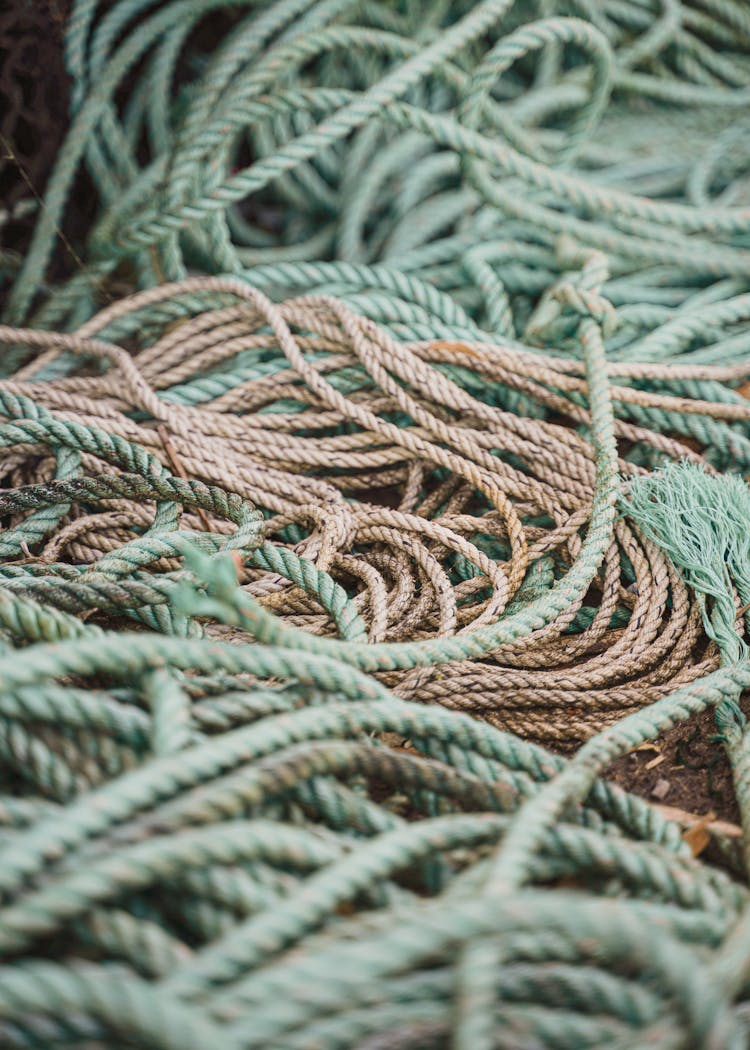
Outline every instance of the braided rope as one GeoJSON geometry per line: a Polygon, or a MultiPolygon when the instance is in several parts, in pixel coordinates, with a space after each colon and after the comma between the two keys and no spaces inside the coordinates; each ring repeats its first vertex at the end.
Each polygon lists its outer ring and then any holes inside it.
{"type": "Polygon", "coordinates": [[[742,707],[748,669],[750,455],[747,140],[742,110],[750,98],[750,16],[739,0],[471,0],[394,5],[378,0],[74,0],[65,40],[73,114],[26,258],[15,266],[0,341],[0,1035],[2,1047],[317,1048],[737,1048],[748,1044],[750,735],[742,707]],[[743,837],[714,836],[714,858],[695,857],[678,824],[606,779],[612,761],[711,710],[731,765],[743,837]],[[75,275],[50,287],[47,266],[83,165],[95,187],[95,215],[75,275]]]}

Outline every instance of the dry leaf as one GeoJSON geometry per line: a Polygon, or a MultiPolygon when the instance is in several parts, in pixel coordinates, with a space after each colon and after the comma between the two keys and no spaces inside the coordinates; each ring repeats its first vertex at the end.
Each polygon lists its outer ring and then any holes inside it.
{"type": "Polygon", "coordinates": [[[707,814],[683,833],[682,838],[685,843],[689,846],[694,857],[698,857],[710,842],[711,837],[708,830],[713,814],[707,814]]]}
{"type": "Polygon", "coordinates": [[[654,810],[658,810],[666,820],[672,820],[677,824],[681,824],[688,830],[696,824],[702,824],[710,835],[721,835],[729,839],[742,839],[744,830],[737,824],[731,824],[726,820],[715,820],[712,812],[703,817],[696,813],[689,813],[674,805],[653,805],[654,810]]]}

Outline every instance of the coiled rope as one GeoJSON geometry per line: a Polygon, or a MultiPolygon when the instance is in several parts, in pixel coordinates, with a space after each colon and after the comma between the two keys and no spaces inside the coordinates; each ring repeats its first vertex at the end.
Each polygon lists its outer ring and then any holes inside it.
{"type": "Polygon", "coordinates": [[[67,64],[73,80],[74,120],[51,180],[36,235],[10,298],[9,320],[23,321],[44,278],[45,266],[78,166],[85,161],[103,203],[85,259],[91,267],[53,297],[39,320],[48,326],[90,314],[93,290],[116,266],[133,266],[142,285],[183,277],[195,265],[211,274],[235,272],[263,263],[275,284],[340,285],[372,308],[387,308],[366,266],[399,270],[390,280],[410,288],[425,280],[454,299],[456,317],[502,337],[524,333],[531,304],[551,282],[559,267],[554,244],[562,233],[607,253],[628,340],[656,327],[695,293],[695,283],[725,278],[718,297],[732,297],[750,267],[746,246],[747,154],[741,114],[748,101],[750,18],[741,3],[616,2],[594,5],[582,0],[417,4],[399,8],[360,0],[292,0],[263,4],[209,0],[123,0],[102,14],[97,0],[75,0],[67,35],[67,64]],[[223,9],[232,13],[226,36],[206,53],[199,48],[200,33],[223,9]],[[339,263],[327,269],[299,266],[329,256],[339,263]]]}
{"type": "Polygon", "coordinates": [[[384,3],[371,0],[119,0],[75,0],[66,35],[74,110],[29,251],[12,283],[0,345],[0,1046],[12,1048],[358,1048],[745,1048],[748,1044],[750,763],[742,692],[750,687],[746,637],[750,587],[750,451],[747,151],[743,109],[750,100],[750,14],[735,0],[384,3]],[[743,834],[739,850],[719,836],[712,861],[694,855],[679,826],[605,779],[612,761],[711,709],[731,765],[743,834]],[[46,268],[83,164],[96,189],[96,215],[75,274],[51,286],[46,268]]]}
{"type": "MultiPolygon", "coordinates": [[[[8,461],[8,472],[31,485],[5,497],[6,511],[31,510],[6,541],[9,556],[43,538],[34,530],[40,513],[49,527],[37,562],[0,568],[9,589],[66,609],[99,607],[111,587],[110,610],[137,594],[137,616],[149,586],[148,622],[164,617],[170,631],[169,590],[149,569],[180,554],[173,516],[162,527],[141,504],[150,491],[129,477],[115,493],[111,476],[85,492],[87,501],[132,495],[113,510],[86,508],[58,527],[80,480],[44,483],[53,466],[32,442],[62,442],[127,472],[141,449],[181,464],[190,476],[235,492],[264,510],[266,540],[243,566],[243,589],[293,626],[324,636],[334,630],[346,645],[364,645],[356,665],[385,673],[385,681],[401,695],[485,713],[495,724],[553,741],[574,741],[717,667],[716,656],[701,643],[700,611],[669,560],[624,520],[612,521],[619,474],[633,477],[658,455],[701,457],[670,434],[673,417],[686,422],[702,404],[655,392],[666,381],[685,372],[678,366],[637,366],[642,391],[615,385],[618,370],[633,376],[630,365],[606,367],[596,324],[582,325],[585,375],[570,360],[479,342],[401,342],[330,297],[305,297],[278,305],[237,280],[195,278],[135,295],[100,313],[74,336],[0,329],[5,342],[50,349],[32,367],[0,386],[0,396],[22,419],[10,428],[8,444],[32,446],[8,461]],[[628,422],[628,409],[641,400],[656,411],[671,406],[661,432],[628,422]],[[54,412],[55,423],[30,429],[25,413],[54,412]],[[616,457],[613,437],[634,442],[630,458],[616,457]],[[75,357],[62,379],[36,379],[56,370],[65,357],[75,357]],[[96,358],[110,363],[103,375],[82,375],[96,358]],[[612,395],[618,397],[616,423],[610,422],[612,395]],[[131,350],[103,340],[112,332],[131,350]],[[158,323],[166,305],[173,321],[158,323]]],[[[210,532],[191,532],[205,546],[232,530],[232,521],[204,502],[210,532]]],[[[720,405],[707,405],[706,421],[733,440],[720,405]]],[[[690,370],[708,382],[718,368],[690,370]]],[[[740,403],[734,415],[750,415],[750,405],[740,403]]]]}

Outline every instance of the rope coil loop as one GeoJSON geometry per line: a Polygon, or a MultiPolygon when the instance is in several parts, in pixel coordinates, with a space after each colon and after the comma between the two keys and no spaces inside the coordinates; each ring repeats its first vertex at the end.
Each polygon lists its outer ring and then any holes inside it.
{"type": "MultiPolygon", "coordinates": [[[[750,1042],[750,734],[745,696],[750,687],[750,401],[750,213],[742,113],[750,100],[750,14],[739,0],[161,0],[73,0],[65,37],[72,115],[23,260],[0,250],[0,349],[0,1049],[151,1048],[162,1050],[522,1050],[743,1050],[750,1042]],[[71,200],[85,196],[91,221],[82,235],[69,234],[71,200]],[[677,770],[692,744],[708,770],[677,770]],[[714,771],[726,794],[707,812],[714,771]]],[[[0,235],[33,209],[22,200],[0,213],[0,235]]]]}

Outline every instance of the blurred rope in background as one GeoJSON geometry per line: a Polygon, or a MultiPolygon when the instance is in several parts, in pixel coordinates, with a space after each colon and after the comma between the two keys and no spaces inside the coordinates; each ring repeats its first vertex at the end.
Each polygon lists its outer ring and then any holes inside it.
{"type": "Polygon", "coordinates": [[[43,192],[17,193],[0,216],[0,227],[37,215],[27,249],[0,253],[6,321],[0,329],[0,1046],[12,1048],[428,1048],[744,1048],[748,1042],[750,765],[742,693],[750,684],[745,635],[750,596],[750,402],[744,397],[750,373],[750,11],[733,1],[245,0],[74,0],[65,31],[70,123],[43,192]],[[714,835],[712,858],[655,808],[605,780],[611,762],[711,709],[731,767],[742,833],[714,835]],[[68,230],[72,208],[89,217],[85,236],[68,230]]]}

